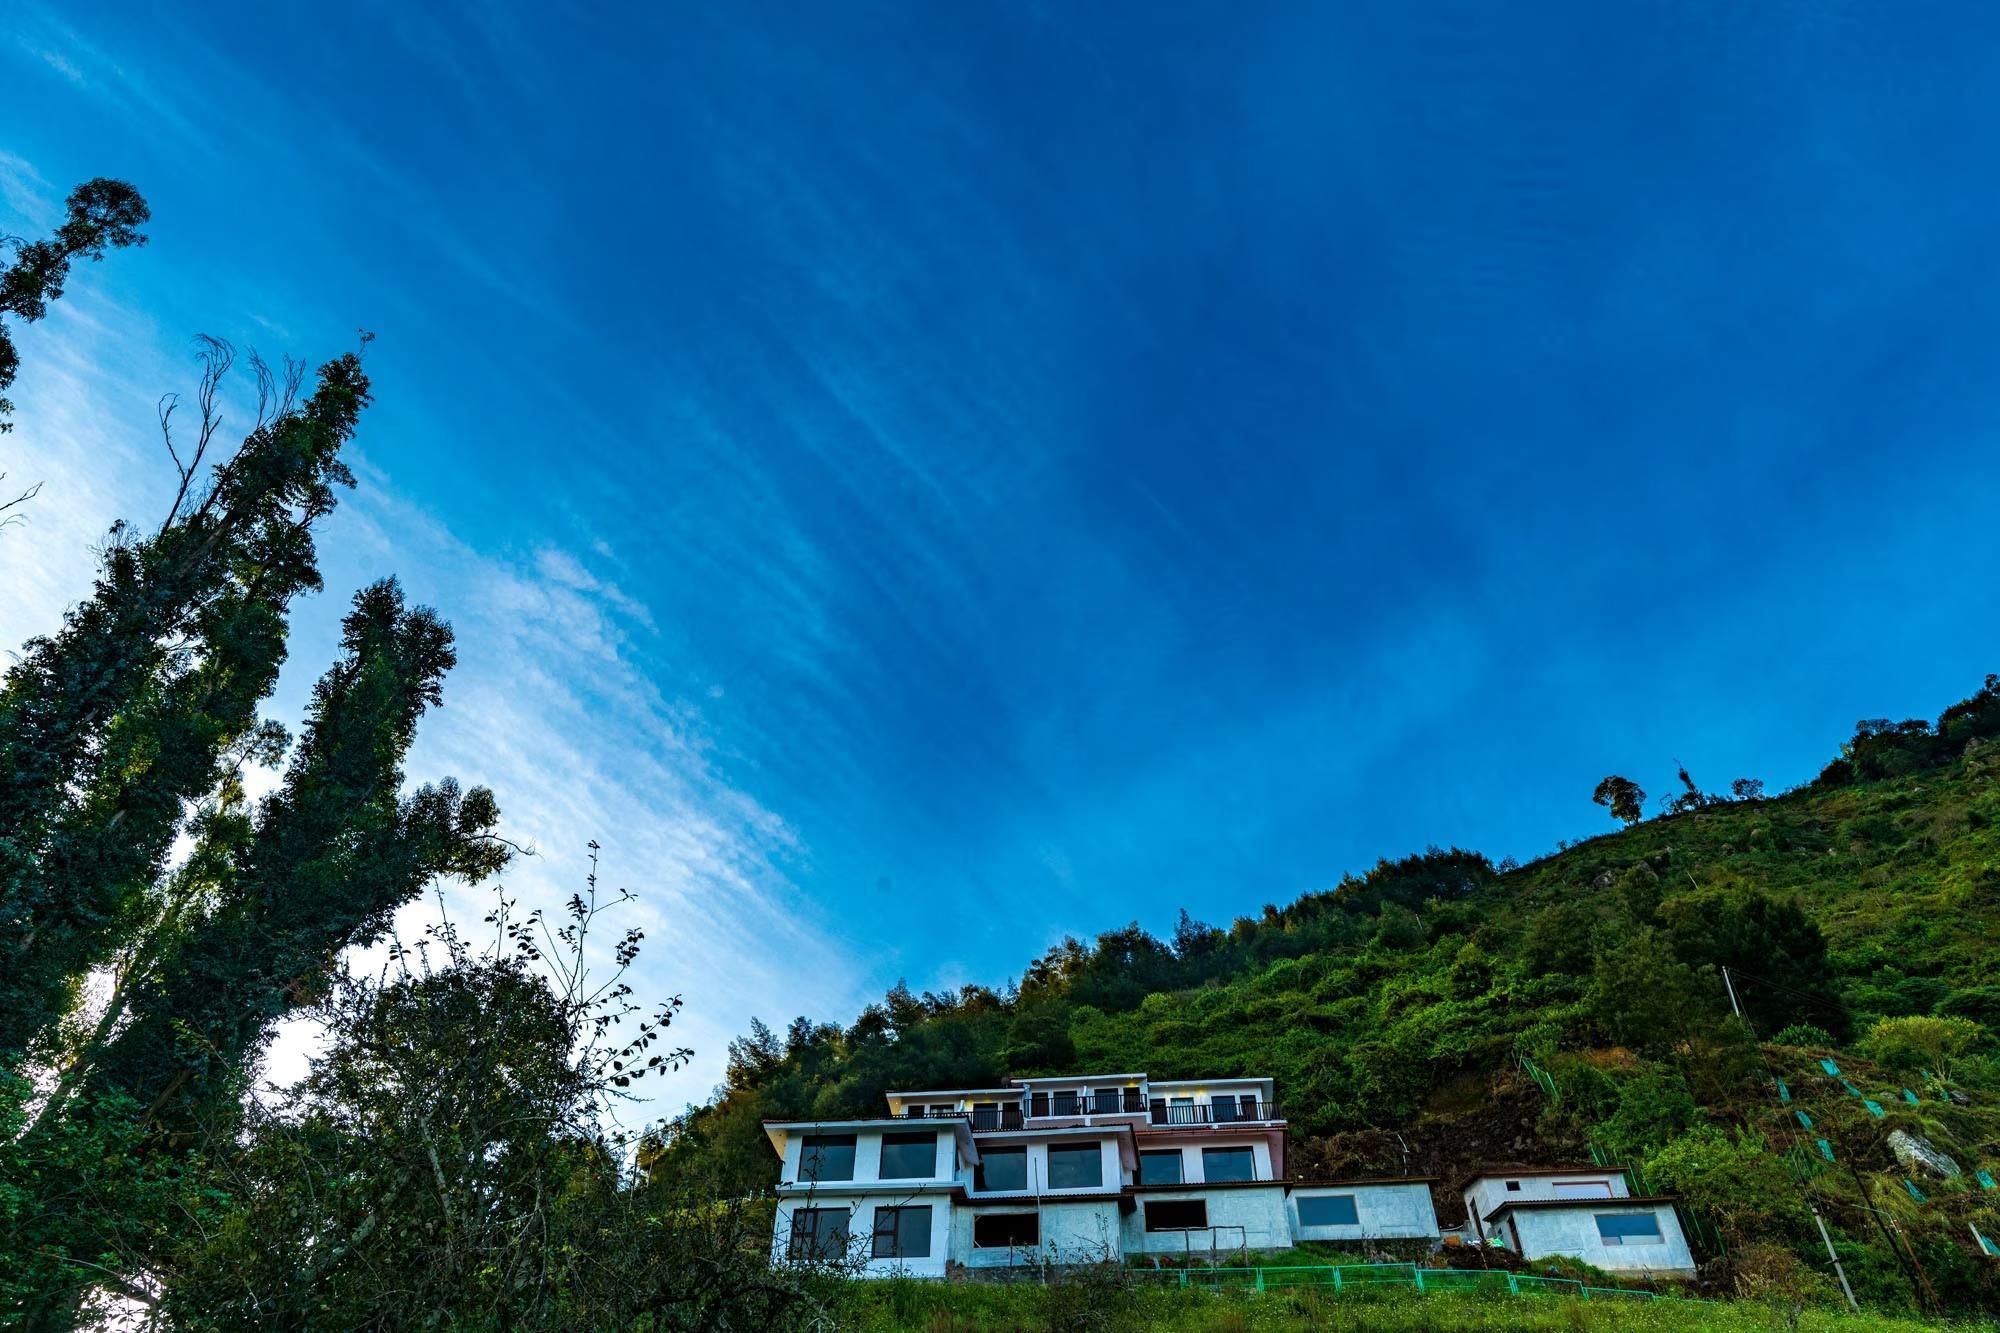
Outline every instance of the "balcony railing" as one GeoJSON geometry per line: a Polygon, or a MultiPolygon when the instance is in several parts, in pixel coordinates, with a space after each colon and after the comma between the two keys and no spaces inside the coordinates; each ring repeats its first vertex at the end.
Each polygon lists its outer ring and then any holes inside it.
{"type": "Polygon", "coordinates": [[[1277,1103],[1239,1101],[1235,1102],[1178,1105],[1155,1103],[1150,1107],[1150,1120],[1153,1125],[1200,1125],[1274,1121],[1283,1119],[1277,1103]]]}
{"type": "Polygon", "coordinates": [[[1174,1105],[1145,1099],[1134,1091],[1109,1096],[1033,1097],[1026,1106],[1014,1105],[975,1107],[968,1110],[917,1105],[905,1107],[903,1119],[967,1119],[975,1132],[1022,1129],[1037,1120],[1102,1115],[1147,1115],[1152,1125],[1206,1125],[1275,1121],[1283,1118],[1276,1103],[1242,1101],[1174,1105]]]}
{"type": "Polygon", "coordinates": [[[937,1118],[969,1120],[974,1131],[985,1131],[1022,1128],[1024,1124],[1023,1112],[1019,1106],[988,1107],[965,1110],[911,1106],[905,1108],[903,1119],[937,1118]]]}

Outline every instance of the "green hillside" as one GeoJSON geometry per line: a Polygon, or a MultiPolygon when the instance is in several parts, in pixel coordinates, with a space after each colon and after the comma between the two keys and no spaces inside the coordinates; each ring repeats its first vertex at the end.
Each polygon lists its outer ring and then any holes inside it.
{"type": "MultiPolygon", "coordinates": [[[[1710,1293],[1837,1300],[1807,1201],[1821,1207],[1860,1299],[1879,1308],[2000,1312],[2000,1260],[1980,1253],[1973,1229],[2000,1239],[2000,1196],[1974,1174],[2000,1171],[2000,678],[1931,722],[1865,721],[1816,781],[1779,797],[1707,795],[1690,782],[1654,817],[1523,866],[1495,865],[1474,851],[1430,849],[1220,929],[1186,919],[1167,941],[1131,926],[1054,947],[1009,988],[915,995],[900,986],[845,1027],[797,1019],[781,1034],[760,1025],[732,1046],[725,1093],[670,1126],[655,1169],[742,1192],[776,1178],[760,1119],[874,1113],[888,1088],[989,1085],[998,1076],[1141,1068],[1161,1077],[1272,1074],[1293,1132],[1292,1176],[1420,1171],[1452,1178],[1475,1162],[1619,1161],[1689,1201],[1710,1293]],[[1955,1179],[1898,1164],[1888,1140],[1898,1130],[1926,1141],[1964,1168],[1955,1179]],[[1746,1022],[1733,1019],[1722,970],[1729,969],[1746,1022]]],[[[1457,1220],[1457,1200],[1440,1195],[1440,1218],[1457,1220]]]]}

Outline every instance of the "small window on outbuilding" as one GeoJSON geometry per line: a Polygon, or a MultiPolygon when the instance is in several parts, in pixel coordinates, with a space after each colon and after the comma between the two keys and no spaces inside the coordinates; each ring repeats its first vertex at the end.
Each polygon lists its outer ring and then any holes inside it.
{"type": "Polygon", "coordinates": [[[1509,1180],[1505,1182],[1505,1189],[1510,1192],[1520,1192],[1522,1183],[1518,1180],[1509,1180]]]}
{"type": "Polygon", "coordinates": [[[1358,1226],[1358,1209],[1355,1196],[1350,1194],[1337,1195],[1315,1195],[1299,1196],[1297,1200],[1299,1222],[1302,1227],[1343,1226],[1358,1226]]]}
{"type": "Polygon", "coordinates": [[[1657,1217],[1650,1213],[1639,1214],[1596,1215],[1596,1222],[1602,1243],[1606,1246],[1656,1243],[1662,1242],[1663,1237],[1657,1217]]]}
{"type": "Polygon", "coordinates": [[[1608,1181],[1598,1180],[1556,1180],[1552,1186],[1555,1198],[1608,1198],[1613,1196],[1612,1186],[1608,1181]]]}

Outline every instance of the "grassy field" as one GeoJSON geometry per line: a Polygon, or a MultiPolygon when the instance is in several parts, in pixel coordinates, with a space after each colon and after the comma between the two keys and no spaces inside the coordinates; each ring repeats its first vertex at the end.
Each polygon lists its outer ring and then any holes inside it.
{"type": "Polygon", "coordinates": [[[1123,1289],[1081,1284],[1051,1287],[880,1281],[853,1283],[837,1303],[834,1326],[855,1333],[965,1333],[989,1330],[1070,1330],[1080,1333],[1157,1329],[1188,1333],[1250,1333],[1254,1330],[1327,1330],[1331,1333],[1454,1333],[1459,1330],[1489,1330],[1493,1333],[1587,1333],[1591,1330],[1644,1330],[1662,1333],[1750,1333],[1754,1330],[1794,1329],[1804,1333],[1916,1333],[1920,1330],[1991,1328],[1986,1322],[1944,1323],[1739,1302],[1664,1300],[1649,1302],[1580,1301],[1573,1298],[1397,1293],[1378,1295],[1297,1290],[1271,1293],[1186,1291],[1162,1288],[1123,1289]]]}

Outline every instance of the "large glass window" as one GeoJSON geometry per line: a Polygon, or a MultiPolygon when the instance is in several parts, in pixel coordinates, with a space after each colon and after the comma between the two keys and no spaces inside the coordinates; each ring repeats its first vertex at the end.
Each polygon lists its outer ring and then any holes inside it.
{"type": "Polygon", "coordinates": [[[1662,1242],[1663,1237],[1657,1218],[1654,1214],[1596,1215],[1596,1222],[1602,1243],[1608,1246],[1662,1242]]]}
{"type": "Polygon", "coordinates": [[[1048,1150],[1048,1188],[1053,1189],[1073,1189],[1101,1187],[1103,1183],[1102,1168],[1102,1151],[1095,1142],[1082,1144],[1052,1144],[1048,1150]]]}
{"type": "Polygon", "coordinates": [[[1075,1091],[1060,1091],[1054,1093],[1053,1114],[1059,1116],[1077,1115],[1080,1111],[1079,1096],[1075,1091]]]}
{"type": "Polygon", "coordinates": [[[931,1206],[877,1207],[875,1211],[871,1253],[873,1258],[926,1258],[931,1254],[931,1206]]]}
{"type": "Polygon", "coordinates": [[[803,1139],[799,1179],[802,1183],[815,1183],[853,1180],[857,1137],[853,1134],[839,1135],[808,1135],[803,1139]]]}
{"type": "Polygon", "coordinates": [[[1139,1183],[1146,1185],[1169,1185],[1183,1183],[1183,1153],[1179,1150],[1142,1151],[1139,1155],[1139,1183]]]}
{"type": "Polygon", "coordinates": [[[973,1244],[975,1248],[1036,1247],[1039,1243],[1039,1217],[1035,1212],[975,1215],[973,1222],[973,1244]]]}
{"type": "Polygon", "coordinates": [[[1250,1181],[1256,1179],[1254,1152],[1250,1147],[1203,1148],[1203,1179],[1207,1183],[1250,1181]]]}
{"type": "Polygon", "coordinates": [[[1212,1099],[1213,1120],[1221,1123],[1237,1120],[1237,1099],[1233,1096],[1217,1096],[1212,1099]]]}
{"type": "Polygon", "coordinates": [[[1120,1093],[1118,1089],[1106,1088],[1094,1091],[1094,1112],[1100,1114],[1118,1113],[1120,1102],[1120,1093]]]}
{"type": "Polygon", "coordinates": [[[1205,1201],[1200,1200],[1149,1200],[1144,1205],[1145,1228],[1148,1232],[1207,1228],[1205,1201]]]}
{"type": "Polygon", "coordinates": [[[1358,1212],[1355,1195],[1318,1195],[1314,1196],[1298,1196],[1297,1201],[1299,1222],[1302,1227],[1353,1226],[1358,1225],[1358,1212]]]}
{"type": "Polygon", "coordinates": [[[792,1212],[788,1255],[794,1260],[817,1259],[838,1259],[844,1256],[848,1245],[850,1212],[846,1209],[824,1209],[802,1208],[792,1212]]]}
{"type": "Polygon", "coordinates": [[[937,1135],[934,1131],[884,1134],[881,1141],[881,1159],[879,1175],[881,1179],[927,1179],[935,1176],[937,1169],[937,1135]]]}
{"type": "Polygon", "coordinates": [[[979,1190],[1002,1191],[1027,1190],[1027,1152],[1025,1147],[989,1147],[981,1149],[981,1160],[975,1170],[975,1188],[979,1190]]]}

